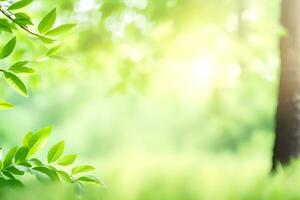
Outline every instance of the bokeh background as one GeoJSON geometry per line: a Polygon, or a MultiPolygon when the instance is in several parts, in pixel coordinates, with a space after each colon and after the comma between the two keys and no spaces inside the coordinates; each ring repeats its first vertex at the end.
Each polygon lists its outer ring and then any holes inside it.
{"type": "MultiPolygon", "coordinates": [[[[52,124],[54,129],[49,146],[59,139],[66,139],[67,151],[77,152],[82,162],[87,162],[96,166],[96,172],[108,187],[90,199],[133,200],[254,199],[290,199],[299,197],[298,190],[300,173],[280,174],[275,177],[268,177],[274,135],[273,131],[276,102],[279,64],[278,47],[279,36],[284,33],[279,21],[280,0],[73,0],[44,0],[37,1],[27,9],[38,19],[53,7],[58,7],[59,22],[77,22],[74,30],[61,38],[64,44],[61,56],[66,58],[31,64],[38,72],[36,76],[30,77],[26,80],[30,86],[30,98],[24,98],[17,95],[0,82],[0,87],[10,101],[18,105],[14,109],[0,112],[0,144],[15,145],[25,133],[52,124]]],[[[35,60],[46,48],[39,46],[24,34],[20,33],[21,41],[14,59],[20,57],[35,60]]]]}

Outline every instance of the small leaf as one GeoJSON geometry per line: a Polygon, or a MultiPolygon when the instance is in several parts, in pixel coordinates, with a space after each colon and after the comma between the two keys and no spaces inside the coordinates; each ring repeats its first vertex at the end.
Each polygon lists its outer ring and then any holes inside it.
{"type": "Polygon", "coordinates": [[[6,44],[3,48],[0,54],[0,58],[2,59],[8,57],[13,51],[15,47],[16,43],[16,37],[13,37],[10,41],[6,43],[6,44]]]}
{"type": "Polygon", "coordinates": [[[80,195],[84,193],[85,188],[83,184],[77,181],[77,182],[74,183],[75,191],[78,195],[80,195]]]}
{"type": "Polygon", "coordinates": [[[12,33],[11,26],[7,21],[8,20],[2,19],[0,19],[0,30],[5,31],[11,33],[12,33]]]}
{"type": "Polygon", "coordinates": [[[25,74],[23,75],[31,74],[35,73],[35,70],[31,68],[25,67],[13,67],[9,68],[9,70],[10,71],[17,74],[25,74]]]}
{"type": "Polygon", "coordinates": [[[10,172],[5,170],[2,172],[6,177],[8,177],[10,179],[15,179],[14,175],[10,172]]]}
{"type": "Polygon", "coordinates": [[[48,53],[47,51],[46,56],[52,56],[58,53],[62,46],[63,45],[58,45],[48,50],[48,53]]]}
{"type": "Polygon", "coordinates": [[[33,135],[33,133],[32,132],[28,132],[24,137],[22,141],[22,146],[28,146],[30,139],[33,135]]]}
{"type": "Polygon", "coordinates": [[[91,171],[95,169],[93,166],[87,165],[81,165],[83,166],[78,166],[73,168],[72,171],[72,175],[84,172],[88,172],[91,171]]]}
{"type": "Polygon", "coordinates": [[[38,26],[38,29],[40,33],[44,33],[51,29],[54,24],[56,20],[56,8],[55,8],[49,12],[41,21],[38,26]]]}
{"type": "Polygon", "coordinates": [[[11,148],[6,155],[3,162],[3,168],[5,168],[11,165],[13,159],[17,150],[17,146],[12,148],[11,148]]]}
{"type": "Polygon", "coordinates": [[[24,161],[25,161],[26,158],[29,151],[29,149],[26,145],[25,147],[22,147],[18,149],[15,155],[15,162],[18,164],[24,161]]]}
{"type": "Polygon", "coordinates": [[[58,181],[59,179],[58,175],[53,171],[46,167],[42,167],[43,166],[39,167],[34,167],[33,170],[40,172],[46,175],[53,181],[58,181]]]}
{"type": "Polygon", "coordinates": [[[19,78],[14,74],[10,72],[6,72],[8,71],[4,72],[3,72],[5,79],[10,86],[16,91],[20,94],[24,96],[28,96],[27,92],[27,88],[26,87],[20,78],[19,78]]]}
{"type": "Polygon", "coordinates": [[[70,174],[69,176],[66,172],[62,171],[57,171],[57,172],[62,179],[69,183],[73,183],[73,181],[71,177],[70,178],[70,174]]]}
{"type": "Polygon", "coordinates": [[[25,67],[25,65],[26,65],[30,62],[26,61],[21,61],[19,62],[18,62],[12,65],[9,69],[9,71],[14,72],[12,73],[23,74],[30,74],[35,73],[35,70],[31,68],[25,67]]]}
{"type": "Polygon", "coordinates": [[[3,100],[0,100],[0,110],[3,109],[1,110],[5,109],[9,109],[15,106],[3,100]]]}
{"type": "Polygon", "coordinates": [[[102,185],[103,186],[104,185],[100,180],[95,177],[91,176],[83,176],[79,178],[76,180],[83,182],[94,183],[98,185],[102,185]]]}
{"type": "Polygon", "coordinates": [[[64,141],[62,141],[56,144],[49,150],[48,155],[47,154],[48,163],[52,163],[58,160],[59,158],[62,154],[64,150],[64,141]]]}
{"type": "Polygon", "coordinates": [[[29,160],[30,163],[35,166],[42,166],[43,164],[41,161],[36,158],[33,158],[29,160]]]}
{"type": "Polygon", "coordinates": [[[34,154],[40,149],[43,147],[47,140],[52,130],[52,127],[47,127],[39,130],[31,137],[29,141],[28,146],[30,149],[28,154],[27,157],[28,158],[34,154]]]}
{"type": "Polygon", "coordinates": [[[50,44],[56,41],[56,40],[46,37],[42,36],[38,36],[39,39],[43,42],[47,44],[50,44]]]}
{"type": "Polygon", "coordinates": [[[14,10],[22,8],[30,4],[33,0],[22,0],[20,1],[19,1],[11,5],[8,9],[9,10],[14,10]]]}
{"type": "Polygon", "coordinates": [[[6,169],[6,170],[16,175],[23,175],[24,173],[24,172],[20,170],[13,166],[11,166],[6,169]]]}
{"type": "Polygon", "coordinates": [[[76,24],[63,24],[65,25],[61,25],[47,32],[45,35],[51,36],[55,36],[61,34],[62,34],[72,29],[76,24]]]}
{"type": "Polygon", "coordinates": [[[29,163],[30,162],[25,161],[18,163],[19,166],[23,166],[28,168],[33,166],[29,163]]]}
{"type": "Polygon", "coordinates": [[[17,23],[17,24],[22,26],[33,25],[33,24],[30,17],[25,13],[16,13],[15,16],[14,22],[17,23]]]}
{"type": "Polygon", "coordinates": [[[16,179],[9,179],[8,181],[7,179],[5,185],[11,187],[22,187],[23,185],[21,181],[16,179]]]}
{"type": "Polygon", "coordinates": [[[20,61],[15,63],[10,67],[12,68],[16,68],[24,66],[28,64],[30,62],[28,61],[20,61]]]}
{"type": "Polygon", "coordinates": [[[66,155],[61,158],[58,163],[59,165],[66,166],[71,165],[75,161],[77,156],[74,154],[70,154],[72,155],[66,155]]]}

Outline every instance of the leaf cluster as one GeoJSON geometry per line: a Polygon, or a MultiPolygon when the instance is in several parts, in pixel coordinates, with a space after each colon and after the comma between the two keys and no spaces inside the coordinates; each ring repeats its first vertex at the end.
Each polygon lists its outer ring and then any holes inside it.
{"type": "Polygon", "coordinates": [[[15,186],[23,186],[21,177],[26,174],[30,174],[36,177],[40,182],[61,182],[63,181],[74,185],[76,189],[83,189],[85,183],[92,183],[103,187],[103,183],[95,177],[90,175],[82,175],[88,172],[92,171],[96,168],[90,165],[74,165],[77,158],[77,154],[64,154],[65,146],[65,142],[61,141],[51,147],[47,154],[47,157],[45,162],[35,156],[42,148],[46,143],[52,129],[51,127],[46,127],[34,132],[30,132],[25,135],[20,145],[13,147],[4,153],[4,149],[2,147],[1,150],[0,155],[2,159],[0,159],[0,187],[15,186]]]}
{"type": "MultiPolygon", "coordinates": [[[[59,58],[58,54],[62,46],[61,44],[57,44],[57,37],[73,28],[76,24],[63,24],[55,26],[57,19],[57,12],[55,8],[48,12],[38,23],[36,28],[29,14],[24,12],[22,9],[31,4],[34,0],[21,0],[16,2],[6,1],[1,1],[0,12],[3,16],[3,18],[0,18],[0,32],[4,32],[10,34],[11,38],[2,45],[0,45],[0,59],[5,59],[12,55],[17,46],[17,38],[15,32],[19,29],[26,31],[30,35],[42,41],[46,45],[51,45],[43,56],[50,58],[59,58]]],[[[0,71],[8,84],[12,88],[21,95],[27,97],[28,95],[28,91],[27,87],[21,77],[21,76],[34,74],[36,70],[30,67],[30,61],[22,60],[5,67],[1,67],[0,71]]],[[[13,105],[3,100],[0,100],[0,109],[8,109],[13,107],[13,105]]]]}

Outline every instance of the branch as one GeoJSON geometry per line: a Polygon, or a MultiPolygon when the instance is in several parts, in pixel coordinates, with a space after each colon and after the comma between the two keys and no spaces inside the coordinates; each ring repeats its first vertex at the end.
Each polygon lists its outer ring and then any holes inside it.
{"type": "Polygon", "coordinates": [[[35,33],[30,30],[25,26],[17,24],[16,22],[12,17],[7,11],[3,10],[0,8],[0,12],[5,16],[11,21],[24,30],[30,34],[38,37],[40,36],[39,34],[35,33]]]}

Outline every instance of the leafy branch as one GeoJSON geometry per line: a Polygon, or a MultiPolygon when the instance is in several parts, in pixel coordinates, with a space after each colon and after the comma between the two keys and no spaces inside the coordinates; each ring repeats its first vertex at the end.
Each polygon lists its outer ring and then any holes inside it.
{"type": "Polygon", "coordinates": [[[3,150],[1,147],[0,172],[0,186],[22,186],[23,184],[19,178],[27,173],[35,176],[39,180],[43,182],[61,182],[62,180],[73,185],[77,188],[83,189],[85,183],[93,183],[103,187],[103,183],[95,177],[90,175],[80,175],[87,172],[93,171],[95,168],[89,165],[79,165],[72,168],[68,173],[64,168],[71,166],[75,161],[78,155],[74,154],[63,155],[65,147],[64,140],[51,147],[47,155],[47,162],[45,163],[33,156],[45,145],[52,129],[51,127],[47,127],[34,132],[36,133],[29,132],[23,139],[21,144],[10,149],[4,156],[2,154],[3,150]]]}
{"type": "MultiPolygon", "coordinates": [[[[5,186],[19,186],[23,185],[20,177],[28,173],[34,175],[39,180],[44,181],[59,182],[62,180],[75,185],[76,188],[80,190],[84,188],[84,183],[93,183],[99,185],[103,185],[96,177],[88,175],[81,176],[80,174],[92,171],[94,167],[87,165],[81,165],[73,167],[69,172],[64,169],[75,162],[77,155],[73,154],[63,156],[65,145],[64,141],[57,143],[48,151],[46,163],[33,156],[44,146],[51,132],[51,127],[47,127],[39,130],[34,133],[30,132],[25,135],[21,144],[12,148],[3,155],[3,148],[0,148],[0,187],[5,186]]],[[[56,8],[53,9],[41,19],[37,28],[38,34],[27,27],[33,25],[30,16],[23,12],[13,12],[29,5],[34,0],[21,0],[14,3],[10,1],[5,1],[9,6],[0,5],[0,11],[7,19],[0,18],[0,32],[5,32],[13,35],[13,30],[15,26],[19,27],[28,33],[37,37],[46,44],[51,44],[57,40],[52,38],[66,32],[73,28],[76,24],[63,24],[53,28],[56,21],[56,8]]],[[[23,81],[19,77],[19,75],[30,75],[36,72],[35,70],[27,66],[31,62],[27,61],[19,61],[5,68],[0,68],[0,72],[10,87],[23,96],[28,96],[27,88],[23,81]]],[[[4,59],[10,56],[16,48],[17,40],[15,34],[0,50],[0,59],[4,59]]],[[[45,56],[50,57],[56,56],[62,45],[51,46],[45,54],[45,56]]],[[[0,100],[0,109],[8,109],[15,106],[3,100],[0,100]]]]}
{"type": "MultiPolygon", "coordinates": [[[[63,24],[53,28],[56,21],[56,8],[53,9],[42,18],[37,27],[38,34],[27,27],[35,24],[33,24],[29,15],[23,12],[14,12],[17,10],[29,5],[34,1],[32,0],[22,0],[11,4],[7,6],[0,6],[0,11],[8,20],[0,18],[0,32],[5,32],[13,34],[13,25],[19,27],[24,30],[28,33],[35,36],[45,43],[50,44],[56,41],[54,37],[64,33],[68,31],[73,28],[76,24],[63,24]]],[[[3,74],[4,78],[7,82],[15,91],[24,96],[28,96],[27,88],[23,82],[19,77],[19,75],[30,75],[36,72],[35,70],[27,66],[28,61],[20,61],[15,63],[6,69],[1,68],[0,71],[3,74]]],[[[0,52],[0,59],[4,59],[10,56],[13,52],[16,46],[17,40],[15,35],[3,46],[0,52]]],[[[44,55],[48,57],[53,57],[57,55],[60,51],[61,45],[56,45],[49,49],[44,55]]],[[[11,104],[1,99],[0,104],[0,109],[8,109],[14,106],[11,104]]]]}
{"type": "Polygon", "coordinates": [[[21,28],[27,32],[35,36],[39,37],[40,35],[36,33],[33,32],[26,27],[27,26],[22,25],[16,21],[13,17],[8,11],[4,10],[0,7],[0,12],[5,16],[12,22],[16,24],[21,28]]]}

